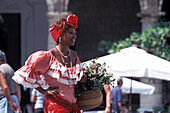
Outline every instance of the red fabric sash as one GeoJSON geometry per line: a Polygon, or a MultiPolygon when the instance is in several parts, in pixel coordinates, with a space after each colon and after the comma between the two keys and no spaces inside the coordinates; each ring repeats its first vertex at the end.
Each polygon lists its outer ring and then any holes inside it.
{"type": "Polygon", "coordinates": [[[78,108],[77,103],[72,104],[67,100],[62,97],[57,95],[58,96],[53,97],[55,96],[49,95],[51,96],[44,96],[44,100],[43,105],[44,113],[81,113],[80,110],[80,108],[78,108]]]}

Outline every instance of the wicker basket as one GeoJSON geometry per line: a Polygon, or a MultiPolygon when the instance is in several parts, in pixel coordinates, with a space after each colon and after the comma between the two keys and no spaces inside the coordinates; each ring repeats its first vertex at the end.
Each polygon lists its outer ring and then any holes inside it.
{"type": "Polygon", "coordinates": [[[86,91],[82,93],[84,94],[81,94],[81,95],[77,97],[77,101],[78,107],[82,110],[86,110],[98,107],[101,103],[103,99],[103,96],[101,90],[95,90],[91,91],[86,91]]]}

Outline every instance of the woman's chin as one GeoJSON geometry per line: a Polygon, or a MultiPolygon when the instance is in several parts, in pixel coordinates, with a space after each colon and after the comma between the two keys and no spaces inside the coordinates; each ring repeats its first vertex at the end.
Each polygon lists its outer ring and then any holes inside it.
{"type": "Polygon", "coordinates": [[[74,42],[70,44],[70,46],[74,46],[75,44],[75,42],[74,42]]]}

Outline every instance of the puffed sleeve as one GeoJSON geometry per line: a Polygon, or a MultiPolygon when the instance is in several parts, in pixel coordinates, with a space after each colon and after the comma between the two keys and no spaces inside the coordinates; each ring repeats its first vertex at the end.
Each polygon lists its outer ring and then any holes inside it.
{"type": "MultiPolygon", "coordinates": [[[[52,59],[50,55],[49,51],[40,51],[36,52],[31,55],[30,56],[25,63],[25,65],[23,66],[15,72],[13,78],[11,78],[19,84],[21,84],[25,86],[25,87],[34,88],[39,87],[43,85],[44,87],[45,81],[43,75],[47,72],[51,64],[51,59],[52,59]]],[[[46,89],[45,87],[44,89],[46,89]]]]}

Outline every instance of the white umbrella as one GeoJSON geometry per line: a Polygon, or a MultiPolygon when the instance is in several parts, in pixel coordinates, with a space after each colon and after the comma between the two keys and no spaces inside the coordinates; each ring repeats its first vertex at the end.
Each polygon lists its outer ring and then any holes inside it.
{"type": "MultiPolygon", "coordinates": [[[[98,58],[97,62],[103,63],[106,62],[106,65],[109,66],[108,71],[112,72],[114,76],[115,75],[127,77],[143,77],[159,79],[164,80],[170,80],[170,62],[153,55],[148,53],[145,51],[141,49],[139,49],[135,47],[128,47],[130,48],[123,49],[119,52],[112,54],[108,55],[98,58]]],[[[86,63],[88,63],[87,61],[86,63]]]]}
{"type": "Polygon", "coordinates": [[[145,51],[141,49],[139,49],[135,47],[128,47],[130,48],[123,49],[119,52],[101,57],[97,59],[97,62],[104,63],[102,62],[106,62],[106,65],[109,66],[108,71],[112,72],[115,75],[129,77],[143,77],[160,79],[165,80],[170,80],[170,62],[153,55],[148,53],[145,51]]]}
{"type": "MultiPolygon", "coordinates": [[[[131,94],[129,93],[138,94],[149,94],[149,95],[153,94],[153,93],[155,89],[156,88],[152,86],[138,81],[129,79],[129,78],[122,77],[123,81],[122,92],[125,93],[131,94]],[[132,87],[132,91],[131,89],[132,87]]],[[[106,66],[109,62],[106,60],[99,60],[103,57],[99,58],[98,58],[96,62],[101,63],[101,64],[105,62],[106,62],[106,66]]],[[[118,85],[117,84],[117,79],[121,77],[119,76],[118,76],[115,74],[113,74],[114,79],[115,77],[115,82],[114,86],[118,85]]],[[[87,64],[87,66],[90,62],[91,64],[91,60],[89,61],[83,62],[83,64],[87,64]]]]}
{"type": "MultiPolygon", "coordinates": [[[[156,88],[152,86],[138,81],[132,80],[131,82],[131,79],[125,78],[126,77],[122,78],[123,82],[123,86],[121,87],[122,89],[122,93],[124,93],[131,94],[129,93],[136,94],[149,94],[149,95],[153,94],[153,93],[155,89],[156,88]],[[130,91],[130,88],[132,88],[132,91],[130,91]]],[[[116,81],[115,83],[117,83],[116,81]]]]}

